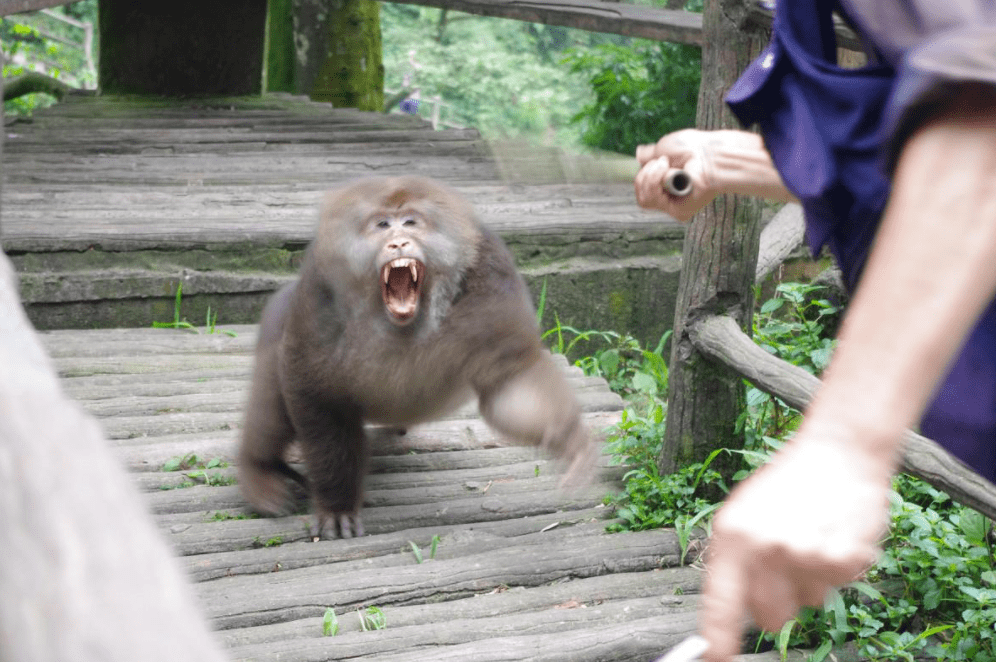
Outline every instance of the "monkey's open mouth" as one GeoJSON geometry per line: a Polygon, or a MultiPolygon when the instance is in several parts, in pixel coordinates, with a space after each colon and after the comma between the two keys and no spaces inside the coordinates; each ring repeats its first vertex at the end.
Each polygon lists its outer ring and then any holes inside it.
{"type": "Polygon", "coordinates": [[[412,258],[397,258],[386,264],[382,269],[381,275],[383,300],[388,312],[395,323],[405,325],[411,320],[417,312],[422,284],[424,279],[425,267],[420,261],[412,258]]]}

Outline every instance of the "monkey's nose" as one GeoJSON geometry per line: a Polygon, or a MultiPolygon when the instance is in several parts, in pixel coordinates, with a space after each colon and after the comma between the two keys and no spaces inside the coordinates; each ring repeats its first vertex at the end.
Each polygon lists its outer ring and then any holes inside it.
{"type": "Polygon", "coordinates": [[[395,240],[397,241],[392,241],[387,244],[387,249],[394,251],[398,251],[402,249],[410,247],[410,241],[406,240],[395,240]]]}

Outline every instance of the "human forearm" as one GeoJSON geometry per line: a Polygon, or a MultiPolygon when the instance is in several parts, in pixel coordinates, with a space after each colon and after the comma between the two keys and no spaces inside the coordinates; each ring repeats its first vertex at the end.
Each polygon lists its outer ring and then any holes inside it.
{"type": "Polygon", "coordinates": [[[977,317],[996,290],[996,112],[996,93],[979,99],[967,88],[953,100],[950,110],[923,127],[905,144],[894,179],[893,192],[872,252],[840,334],[840,344],[816,398],[797,433],[760,471],[736,487],[714,519],[701,626],[711,648],[703,658],[711,662],[728,662],[739,649],[742,620],[747,612],[758,625],[775,632],[803,605],[819,605],[829,588],[850,582],[874,561],[877,543],[886,525],[890,476],[896,468],[902,431],[920,416],[935,387],[977,317]]]}
{"type": "Polygon", "coordinates": [[[690,129],[667,134],[655,144],[638,147],[637,158],[642,167],[635,180],[636,197],[640,206],[661,210],[685,222],[717,195],[728,193],[760,196],[771,200],[788,201],[795,199],[783,183],[759,135],[745,131],[727,130],[706,131],[690,129]],[[676,168],[685,169],[692,182],[692,193],[684,197],[673,196],[665,191],[662,182],[668,172],[676,168]]]}
{"type": "Polygon", "coordinates": [[[742,131],[723,130],[712,132],[708,142],[710,148],[707,152],[713,177],[713,186],[718,192],[751,195],[779,201],[790,201],[796,199],[787,189],[773,163],[770,155],[758,134],[742,131]]]}
{"type": "Polygon", "coordinates": [[[919,130],[906,144],[896,169],[893,193],[866,268],[841,331],[839,349],[825,377],[825,385],[807,414],[812,426],[828,421],[850,426],[865,439],[864,445],[883,459],[894,458],[900,430],[916,423],[958,348],[996,288],[996,129],[991,94],[967,87],[953,101],[948,111],[919,130]]]}

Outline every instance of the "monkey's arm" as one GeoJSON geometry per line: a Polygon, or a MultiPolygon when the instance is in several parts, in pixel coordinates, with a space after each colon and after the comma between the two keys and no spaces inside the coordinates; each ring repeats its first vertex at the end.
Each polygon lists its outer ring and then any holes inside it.
{"type": "Polygon", "coordinates": [[[474,356],[470,371],[472,385],[478,394],[481,413],[486,422],[500,432],[520,442],[541,447],[568,464],[567,480],[576,483],[585,482],[590,478],[598,452],[581,421],[581,410],[574,393],[562,372],[542,347],[528,293],[507,249],[492,233],[485,232],[480,247],[478,265],[468,273],[466,297],[470,300],[453,308],[458,315],[462,309],[471,309],[478,317],[474,325],[460,324],[476,330],[467,353],[474,356]]]}
{"type": "Polygon", "coordinates": [[[482,389],[480,393],[480,410],[485,421],[498,431],[518,441],[542,448],[567,464],[565,481],[574,484],[582,484],[590,480],[597,456],[597,450],[581,420],[581,409],[572,390],[560,370],[553,362],[548,354],[541,354],[523,370],[506,380],[482,389]]]}
{"type": "Polygon", "coordinates": [[[314,537],[330,534],[343,537],[362,536],[364,532],[360,514],[367,453],[361,408],[351,395],[351,383],[357,375],[343,374],[342,367],[333,363],[342,342],[343,327],[332,291],[316,272],[312,254],[308,255],[302,268],[302,275],[286,309],[285,328],[281,338],[278,370],[281,389],[283,410],[304,456],[308,489],[311,495],[317,524],[314,537]]]}

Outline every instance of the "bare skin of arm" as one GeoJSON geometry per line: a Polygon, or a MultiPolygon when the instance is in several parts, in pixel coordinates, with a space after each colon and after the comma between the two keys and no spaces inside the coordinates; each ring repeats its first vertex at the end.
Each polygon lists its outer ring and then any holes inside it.
{"type": "MultiPolygon", "coordinates": [[[[905,144],[895,173],[893,191],[866,268],[839,335],[839,345],[819,391],[794,439],[767,465],[733,491],[714,521],[700,627],[710,645],[706,661],[727,662],[739,651],[744,618],[749,617],[766,630],[777,630],[804,605],[820,605],[829,589],[855,579],[876,559],[877,543],[885,529],[890,478],[896,468],[902,430],[917,422],[949,363],[996,288],[996,93],[988,87],[965,85],[945,110],[918,130],[905,144]]],[[[713,182],[714,190],[728,191],[721,182],[713,182]]]]}
{"type": "Polygon", "coordinates": [[[783,183],[759,135],[743,131],[730,130],[708,131],[686,129],[666,135],[655,144],[638,146],[636,157],[642,167],[634,181],[638,203],[643,207],[662,210],[681,222],[688,222],[696,212],[719,193],[734,193],[757,196],[787,202],[795,199],[783,183]],[[668,172],[679,168],[685,170],[692,180],[692,193],[684,197],[677,197],[666,192],[661,183],[668,172]]]}

